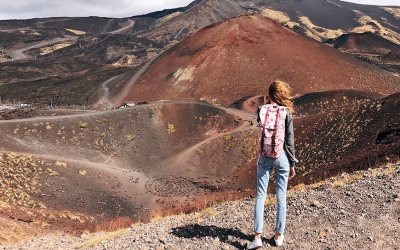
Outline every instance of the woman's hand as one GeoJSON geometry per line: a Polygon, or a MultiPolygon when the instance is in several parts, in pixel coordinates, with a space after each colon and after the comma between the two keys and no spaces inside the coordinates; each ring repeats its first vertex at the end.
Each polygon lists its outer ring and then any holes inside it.
{"type": "Polygon", "coordinates": [[[289,180],[293,178],[296,174],[295,169],[294,167],[290,167],[289,176],[289,180]]]}

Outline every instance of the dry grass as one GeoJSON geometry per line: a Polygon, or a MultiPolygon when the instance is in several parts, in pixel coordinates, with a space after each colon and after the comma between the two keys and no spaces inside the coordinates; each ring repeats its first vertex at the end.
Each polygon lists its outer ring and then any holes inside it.
{"type": "Polygon", "coordinates": [[[185,69],[181,69],[183,68],[178,69],[173,75],[176,80],[175,85],[180,82],[183,81],[192,81],[193,79],[193,74],[195,70],[196,69],[192,66],[185,69]]]}
{"type": "Polygon", "coordinates": [[[323,37],[325,39],[335,38],[343,34],[345,32],[342,30],[334,30],[328,29],[314,25],[309,19],[308,17],[304,16],[299,17],[301,24],[291,21],[289,17],[286,13],[269,9],[268,8],[263,10],[262,15],[266,16],[292,29],[296,26],[303,26],[306,30],[306,35],[313,39],[321,42],[323,37]]]}
{"type": "Polygon", "coordinates": [[[137,60],[136,56],[132,55],[124,55],[122,58],[112,64],[112,66],[116,67],[131,66],[138,66],[140,64],[140,60],[137,60]]]}
{"type": "Polygon", "coordinates": [[[329,39],[331,38],[335,38],[343,34],[345,32],[342,30],[334,30],[328,29],[314,25],[309,19],[309,18],[305,16],[303,16],[299,17],[299,18],[302,24],[306,26],[309,32],[307,32],[307,35],[315,39],[314,37],[318,37],[319,39],[316,40],[322,41],[321,38],[329,39]]]}
{"type": "Polygon", "coordinates": [[[400,45],[400,34],[390,29],[385,28],[381,23],[362,12],[354,10],[358,17],[357,21],[359,22],[360,26],[355,28],[350,31],[353,32],[359,33],[368,32],[375,32],[379,33],[379,35],[390,41],[399,45],[400,45]],[[375,25],[373,26],[368,23],[374,23],[375,25]]]}
{"type": "Polygon", "coordinates": [[[215,207],[211,207],[209,208],[208,208],[199,212],[196,217],[197,217],[197,221],[200,222],[207,218],[211,218],[216,216],[221,213],[215,209],[215,207]]]}
{"type": "Polygon", "coordinates": [[[166,22],[167,22],[175,17],[180,15],[181,14],[183,13],[181,12],[177,12],[170,14],[159,19],[158,19],[156,23],[156,27],[160,26],[166,22]]]}
{"type": "Polygon", "coordinates": [[[76,246],[76,248],[84,248],[94,246],[96,246],[102,242],[108,240],[115,238],[125,233],[129,232],[129,230],[127,229],[123,229],[117,231],[104,233],[98,236],[96,236],[89,240],[76,246]]]}
{"type": "Polygon", "coordinates": [[[274,20],[280,23],[285,24],[291,21],[289,16],[286,13],[270,9],[266,8],[264,9],[263,9],[261,14],[274,20]]]}
{"type": "Polygon", "coordinates": [[[390,13],[394,15],[396,19],[400,19],[400,9],[398,8],[383,7],[383,9],[390,13]]]}
{"type": "Polygon", "coordinates": [[[395,167],[391,166],[392,167],[382,168],[370,169],[370,172],[371,170],[373,176],[387,175],[390,174],[394,173],[398,171],[399,171],[399,169],[395,167]]]}
{"type": "MultiPolygon", "coordinates": [[[[347,184],[360,179],[364,177],[364,173],[360,171],[357,171],[350,174],[346,174],[346,173],[342,176],[338,177],[334,177],[333,180],[331,179],[308,185],[306,185],[302,183],[295,186],[290,189],[292,191],[300,190],[313,189],[317,188],[323,185],[327,185],[327,184],[332,186],[332,188],[336,188],[341,187],[347,184]]],[[[395,173],[400,170],[394,164],[390,164],[379,168],[376,168],[372,169],[372,168],[368,169],[368,172],[373,176],[386,175],[395,173]]]]}
{"type": "MultiPolygon", "coordinates": [[[[128,217],[120,217],[101,224],[96,226],[95,229],[96,232],[100,232],[102,233],[93,234],[91,239],[83,243],[76,246],[76,248],[81,248],[95,246],[106,240],[112,239],[127,232],[130,232],[128,228],[136,224],[128,217]]],[[[84,234],[89,234],[89,232],[85,230],[84,234]]]]}
{"type": "Polygon", "coordinates": [[[96,226],[95,231],[100,231],[111,232],[126,228],[127,228],[133,225],[134,224],[132,220],[128,217],[120,217],[101,224],[96,226]]]}
{"type": "Polygon", "coordinates": [[[54,46],[45,47],[40,49],[41,52],[38,54],[42,55],[45,55],[55,51],[63,48],[68,47],[74,44],[75,43],[59,43],[61,44],[52,45],[54,46]]]}
{"type": "Polygon", "coordinates": [[[53,171],[48,171],[42,160],[36,159],[29,155],[21,155],[13,153],[5,153],[0,156],[0,186],[1,200],[6,203],[27,207],[35,207],[46,208],[43,204],[35,201],[31,195],[40,193],[41,184],[39,182],[39,177],[43,175],[54,175],[53,171]]]}
{"type": "Polygon", "coordinates": [[[56,161],[55,165],[61,167],[65,168],[69,165],[68,164],[64,162],[56,161]]]}
{"type": "Polygon", "coordinates": [[[83,35],[87,33],[85,31],[81,31],[72,29],[65,29],[68,31],[73,33],[77,35],[83,35]]]}

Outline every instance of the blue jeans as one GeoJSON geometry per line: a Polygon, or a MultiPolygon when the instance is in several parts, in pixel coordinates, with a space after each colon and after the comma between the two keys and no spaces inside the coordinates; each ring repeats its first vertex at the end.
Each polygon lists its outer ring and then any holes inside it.
{"type": "Polygon", "coordinates": [[[264,205],[267,195],[268,183],[271,175],[272,169],[275,169],[276,188],[277,210],[276,226],[275,231],[281,234],[285,233],[284,232],[286,219],[286,193],[287,189],[289,172],[290,168],[289,162],[285,150],[279,158],[272,158],[261,155],[259,157],[257,165],[257,191],[254,214],[254,229],[255,233],[263,233],[264,205]]]}

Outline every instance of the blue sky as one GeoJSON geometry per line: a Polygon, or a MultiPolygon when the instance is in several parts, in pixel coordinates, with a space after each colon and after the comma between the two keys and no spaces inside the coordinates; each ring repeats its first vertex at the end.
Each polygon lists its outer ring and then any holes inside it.
{"type": "MultiPolygon", "coordinates": [[[[25,19],[43,17],[57,17],[68,16],[79,17],[90,16],[113,17],[128,17],[136,15],[149,13],[155,11],[172,8],[187,6],[193,0],[0,0],[0,20],[11,19],[25,19]]],[[[348,2],[352,2],[364,4],[387,5],[400,5],[400,0],[347,0],[348,2]]]]}

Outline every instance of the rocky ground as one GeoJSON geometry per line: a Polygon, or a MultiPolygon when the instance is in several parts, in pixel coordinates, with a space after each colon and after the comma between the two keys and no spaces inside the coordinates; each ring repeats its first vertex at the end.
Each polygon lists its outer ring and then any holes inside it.
{"type": "MultiPolygon", "coordinates": [[[[290,191],[288,195],[288,210],[286,235],[284,245],[280,248],[289,249],[400,249],[400,164],[398,163],[349,174],[345,174],[311,186],[299,186],[290,191]]],[[[252,239],[253,210],[254,198],[250,198],[242,200],[224,203],[201,212],[185,215],[173,216],[155,221],[151,223],[135,225],[127,229],[111,233],[84,234],[77,238],[61,234],[32,239],[12,245],[2,245],[0,249],[151,249],[245,249],[252,239]]],[[[274,247],[270,239],[273,235],[275,216],[275,200],[267,200],[268,205],[265,210],[265,223],[264,248],[274,247]]]]}

